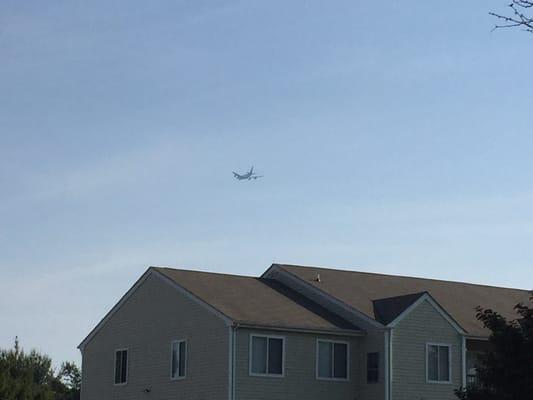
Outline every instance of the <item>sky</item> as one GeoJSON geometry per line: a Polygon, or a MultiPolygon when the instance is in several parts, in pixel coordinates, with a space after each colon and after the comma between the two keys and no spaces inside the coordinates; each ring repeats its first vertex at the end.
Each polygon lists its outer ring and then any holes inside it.
{"type": "Polygon", "coordinates": [[[52,356],[56,365],[65,360],[81,361],[77,345],[149,266],[158,265],[257,276],[274,262],[314,265],[533,289],[533,137],[531,124],[533,35],[515,30],[491,31],[495,21],[487,12],[505,9],[505,0],[364,2],[351,0],[266,1],[234,0],[157,1],[1,0],[0,15],[0,347],[11,347],[16,334],[26,349],[36,348],[52,356]],[[249,182],[234,181],[231,171],[245,171],[252,165],[264,178],[249,182]]]}

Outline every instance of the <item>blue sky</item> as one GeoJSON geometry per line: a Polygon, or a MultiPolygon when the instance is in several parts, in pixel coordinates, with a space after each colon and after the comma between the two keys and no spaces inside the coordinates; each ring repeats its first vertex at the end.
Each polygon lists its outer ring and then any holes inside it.
{"type": "Polygon", "coordinates": [[[26,348],[37,347],[57,360],[80,360],[76,346],[149,265],[166,265],[257,276],[274,261],[327,266],[533,289],[533,137],[531,127],[533,36],[519,31],[490,31],[494,23],[487,11],[502,9],[505,1],[483,0],[434,2],[288,1],[33,1],[3,0],[0,5],[0,292],[0,347],[9,346],[17,334],[26,348]],[[253,182],[234,182],[230,171],[247,169],[252,163],[266,178],[253,182]]]}

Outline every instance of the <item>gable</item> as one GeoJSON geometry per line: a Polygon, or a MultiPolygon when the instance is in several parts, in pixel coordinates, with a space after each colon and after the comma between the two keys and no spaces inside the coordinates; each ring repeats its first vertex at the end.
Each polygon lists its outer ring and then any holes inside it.
{"type": "Polygon", "coordinates": [[[228,368],[230,345],[230,330],[223,319],[211,312],[202,305],[152,273],[148,275],[136,289],[105,322],[84,345],[82,353],[83,383],[83,398],[92,400],[111,399],[138,399],[147,396],[142,392],[153,385],[155,398],[193,398],[202,392],[206,398],[221,399],[226,398],[229,390],[229,375],[228,368]],[[188,379],[178,387],[175,380],[170,379],[171,345],[174,340],[187,340],[187,347],[194,356],[187,359],[187,371],[188,379]],[[127,384],[118,389],[113,383],[114,369],[114,357],[116,349],[128,349],[127,384]]]}
{"type": "Polygon", "coordinates": [[[424,300],[402,318],[397,320],[394,327],[398,329],[414,328],[419,329],[451,332],[457,331],[429,302],[430,301],[424,300]]]}
{"type": "Polygon", "coordinates": [[[187,303],[190,309],[208,318],[215,318],[228,325],[230,320],[200,300],[185,291],[166,279],[150,267],[135,283],[128,291],[102,319],[80,344],[78,348],[83,352],[85,346],[101,331],[105,329],[108,324],[115,324],[119,319],[134,321],[136,313],[140,317],[146,315],[146,310],[151,310],[150,313],[158,313],[162,311],[168,312],[167,316],[173,314],[171,307],[178,299],[187,303]]]}
{"type": "Polygon", "coordinates": [[[398,322],[391,333],[392,341],[392,374],[393,380],[391,397],[397,400],[402,399],[454,399],[454,389],[462,384],[463,338],[435,307],[427,300],[423,300],[419,305],[398,322]],[[449,346],[450,350],[449,357],[451,369],[451,384],[436,384],[427,382],[427,347],[430,343],[449,346]]]}
{"type": "MultiPolygon", "coordinates": [[[[389,327],[397,327],[403,320],[408,319],[411,315],[415,315],[425,309],[429,314],[429,310],[432,309],[430,313],[434,317],[444,321],[459,334],[466,334],[466,331],[439,305],[432,297],[429,293],[424,293],[415,301],[406,308],[390,322],[386,325],[389,327]]],[[[428,324],[427,320],[424,324],[428,324]]]]}
{"type": "Polygon", "coordinates": [[[527,290],[504,288],[466,283],[400,276],[396,276],[372,273],[293,265],[275,264],[273,266],[286,272],[357,310],[372,319],[376,319],[373,300],[424,292],[429,292],[434,299],[470,336],[481,337],[487,337],[490,333],[476,317],[475,308],[479,306],[497,311],[507,319],[513,319],[517,317],[514,306],[521,302],[528,302],[530,294],[527,290]],[[320,280],[315,279],[320,275],[320,280]]]}

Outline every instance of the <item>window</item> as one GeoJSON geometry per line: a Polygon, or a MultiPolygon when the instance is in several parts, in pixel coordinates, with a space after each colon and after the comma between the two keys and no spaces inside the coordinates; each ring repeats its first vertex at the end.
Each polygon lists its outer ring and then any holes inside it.
{"type": "Polygon", "coordinates": [[[128,352],[127,349],[120,349],[115,351],[115,366],[114,381],[115,385],[123,385],[127,383],[128,356],[128,352]]]}
{"type": "Polygon", "coordinates": [[[379,353],[377,352],[373,352],[371,353],[367,353],[367,383],[377,383],[379,380],[379,353]]]}
{"type": "Polygon", "coordinates": [[[344,342],[337,342],[321,340],[317,340],[317,366],[316,370],[318,379],[347,380],[348,378],[348,343],[344,342]]]}
{"type": "Polygon", "coordinates": [[[268,336],[260,336],[252,335],[250,341],[250,375],[283,376],[284,368],[283,369],[284,359],[284,337],[268,336]]]}
{"type": "Polygon", "coordinates": [[[186,377],[186,370],[187,348],[187,342],[184,340],[180,340],[171,342],[171,379],[180,379],[186,377]]]}
{"type": "Polygon", "coordinates": [[[474,386],[479,383],[478,376],[478,368],[481,363],[481,359],[483,352],[474,350],[466,350],[466,380],[467,386],[474,386]]]}
{"type": "Polygon", "coordinates": [[[434,383],[451,383],[451,346],[447,344],[438,344],[428,343],[426,347],[426,363],[427,381],[434,383]]]}

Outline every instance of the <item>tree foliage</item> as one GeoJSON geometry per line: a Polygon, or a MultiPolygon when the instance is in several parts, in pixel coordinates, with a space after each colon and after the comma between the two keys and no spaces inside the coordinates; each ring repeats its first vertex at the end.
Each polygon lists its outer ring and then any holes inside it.
{"type": "Polygon", "coordinates": [[[499,23],[495,27],[495,29],[506,28],[513,28],[517,27],[522,28],[531,33],[533,33],[533,0],[514,0],[508,5],[510,13],[502,14],[491,12],[490,14],[498,19],[499,23]]]}
{"type": "Polygon", "coordinates": [[[518,315],[517,319],[509,321],[493,310],[477,309],[477,317],[491,332],[489,340],[489,350],[481,357],[478,372],[479,383],[475,386],[457,391],[458,397],[463,400],[533,400],[533,294],[529,305],[523,304],[516,305],[515,309],[518,315]]]}
{"type": "Polygon", "coordinates": [[[34,350],[28,353],[22,350],[17,338],[13,348],[8,350],[0,350],[0,400],[78,400],[81,386],[81,373],[78,367],[73,363],[64,363],[56,375],[52,366],[52,361],[49,357],[34,350]]]}

